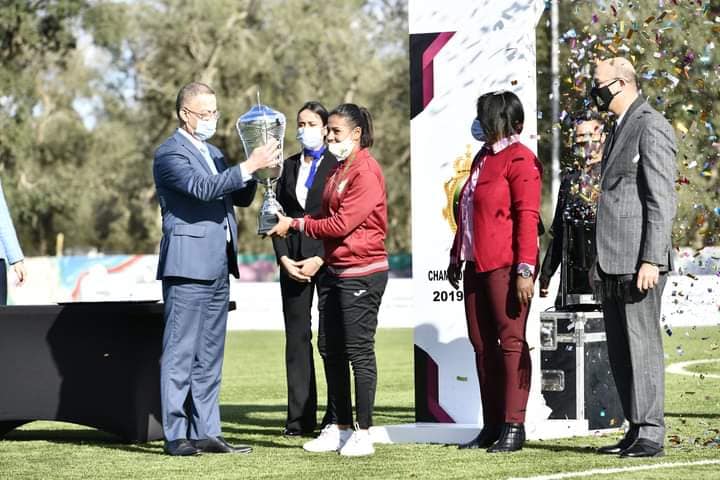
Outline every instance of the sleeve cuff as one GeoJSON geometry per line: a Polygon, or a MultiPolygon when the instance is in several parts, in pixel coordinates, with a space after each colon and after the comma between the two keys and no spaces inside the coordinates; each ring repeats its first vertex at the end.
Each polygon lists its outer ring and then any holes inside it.
{"type": "Polygon", "coordinates": [[[531,274],[535,274],[535,266],[527,263],[519,263],[517,266],[517,270],[515,270],[519,273],[526,270],[530,270],[531,274]]]}
{"type": "Polygon", "coordinates": [[[242,164],[239,164],[239,169],[241,174],[242,182],[247,183],[253,179],[252,175],[248,174],[246,171],[244,163],[240,163],[242,164]]]}
{"type": "Polygon", "coordinates": [[[7,253],[7,264],[9,265],[13,265],[20,262],[24,260],[24,255],[22,251],[12,251],[7,253]]]}
{"type": "Polygon", "coordinates": [[[304,232],[305,222],[304,218],[294,218],[291,223],[291,228],[300,232],[304,232]]]}

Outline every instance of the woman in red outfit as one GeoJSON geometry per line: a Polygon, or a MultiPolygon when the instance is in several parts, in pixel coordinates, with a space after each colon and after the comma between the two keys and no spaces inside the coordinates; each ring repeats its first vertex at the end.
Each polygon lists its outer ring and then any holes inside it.
{"type": "Polygon", "coordinates": [[[522,104],[516,95],[507,91],[486,93],[477,100],[477,116],[472,127],[474,138],[485,143],[474,159],[469,177],[462,189],[458,209],[458,225],[451,253],[448,276],[453,287],[458,289],[463,263],[464,269],[462,275],[469,338],[474,348],[483,410],[483,428],[477,437],[459,448],[487,448],[490,453],[521,450],[525,440],[524,423],[530,385],[531,365],[525,331],[538,261],[538,231],[541,188],[541,166],[532,151],[518,141],[524,119],[522,104]]]}
{"type": "Polygon", "coordinates": [[[338,161],[326,180],[320,214],[294,219],[278,215],[279,222],[268,234],[283,236],[291,229],[303,232],[309,237],[323,240],[326,274],[318,282],[319,329],[318,348],[323,359],[328,386],[329,410],[335,416],[317,438],[305,444],[304,449],[313,452],[338,452],[345,456],[371,455],[375,452],[367,429],[371,426],[377,377],[374,344],[378,311],[388,278],[388,256],[384,244],[387,228],[386,195],[384,178],[380,166],[367,149],[373,145],[372,121],[368,111],[353,104],[342,104],[330,113],[328,121],[328,149],[338,161]],[[357,427],[352,431],[353,421],[349,365],[352,365],[355,387],[357,427]]]}

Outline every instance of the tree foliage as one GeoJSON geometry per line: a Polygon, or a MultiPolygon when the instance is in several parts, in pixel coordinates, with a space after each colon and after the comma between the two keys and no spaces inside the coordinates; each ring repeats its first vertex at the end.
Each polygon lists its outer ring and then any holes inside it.
{"type": "MultiPolygon", "coordinates": [[[[306,100],[317,99],[330,108],[347,101],[366,105],[375,117],[376,145],[372,150],[384,168],[388,185],[391,224],[388,246],[391,251],[409,251],[409,150],[406,2],[394,1],[224,0],[169,0],[122,2],[35,2],[34,8],[26,7],[28,2],[18,1],[1,13],[4,36],[2,56],[14,60],[14,69],[2,71],[4,121],[14,126],[16,133],[2,127],[2,176],[23,245],[29,254],[52,253],[55,234],[63,232],[68,249],[143,252],[154,252],[159,239],[159,215],[150,165],[155,148],[176,129],[175,97],[181,85],[197,79],[214,87],[222,114],[213,142],[223,150],[232,164],[245,159],[234,121],[255,103],[259,91],[262,102],[288,115],[285,155],[299,150],[295,135],[295,115],[306,100]],[[16,30],[23,35],[20,41],[12,26],[19,10],[23,18],[16,30]]],[[[259,197],[250,209],[238,209],[240,242],[243,252],[270,252],[270,243],[255,234],[259,197]]]]}
{"type": "MultiPolygon", "coordinates": [[[[376,131],[374,153],[385,170],[389,200],[389,248],[391,252],[410,251],[409,78],[407,52],[407,2],[403,0],[141,0],[9,0],[0,9],[0,175],[24,249],[29,255],[54,253],[56,235],[64,234],[66,252],[87,251],[152,253],[157,249],[160,231],[151,167],[154,149],[177,128],[173,102],[181,85],[199,79],[215,88],[222,114],[214,141],[234,164],[245,158],[233,123],[255,102],[259,90],[262,101],[288,115],[285,155],[297,152],[294,115],[305,100],[317,99],[330,108],[347,101],[366,105],[374,115],[376,131]]],[[[707,0],[568,0],[560,5],[562,119],[550,119],[550,33],[547,15],[537,29],[539,135],[539,155],[549,173],[550,129],[560,121],[564,132],[570,133],[569,114],[587,107],[588,70],[595,57],[626,56],[638,67],[644,96],[674,124],[680,145],[679,211],[675,231],[675,244],[700,246],[719,243],[720,203],[716,130],[720,98],[718,50],[714,44],[720,32],[720,6],[707,0]]],[[[254,234],[259,197],[251,208],[238,210],[241,248],[246,253],[270,252],[270,244],[254,234]]]]}
{"type": "MultiPolygon", "coordinates": [[[[720,51],[715,44],[720,36],[720,4],[706,0],[671,0],[589,1],[575,0],[563,3],[560,14],[561,54],[561,102],[563,111],[560,119],[546,119],[543,124],[547,140],[553,122],[561,121],[566,133],[566,146],[570,144],[573,114],[591,107],[588,93],[594,60],[619,56],[627,57],[636,67],[643,95],[654,108],[666,116],[675,129],[679,147],[678,164],[680,176],[677,183],[678,209],[673,235],[675,246],[691,245],[696,248],[720,244],[720,188],[717,128],[720,109],[720,51]]],[[[549,53],[549,24],[543,23],[538,31],[539,55],[549,53]]],[[[549,109],[544,96],[538,98],[549,109]]],[[[540,80],[548,82],[547,71],[540,80]]],[[[567,150],[564,159],[572,159],[567,150]]]]}

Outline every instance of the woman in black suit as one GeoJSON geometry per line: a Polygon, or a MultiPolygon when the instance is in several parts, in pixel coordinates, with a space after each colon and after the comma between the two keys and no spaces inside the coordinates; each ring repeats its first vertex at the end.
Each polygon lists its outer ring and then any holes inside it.
{"type": "MultiPolygon", "coordinates": [[[[311,238],[300,232],[294,231],[284,238],[273,236],[273,244],[280,268],[280,280],[286,336],[286,367],[288,391],[288,409],[284,435],[294,436],[312,433],[316,427],[317,394],[312,344],[311,317],[312,300],[319,278],[324,274],[322,241],[311,238]]],[[[327,175],[338,162],[326,147],[328,112],[319,102],[311,101],[304,104],[297,114],[298,130],[297,136],[303,151],[285,160],[283,171],[277,185],[277,199],[288,216],[295,218],[319,212],[327,175]]],[[[322,421],[323,426],[332,420],[329,410],[322,421]]]]}

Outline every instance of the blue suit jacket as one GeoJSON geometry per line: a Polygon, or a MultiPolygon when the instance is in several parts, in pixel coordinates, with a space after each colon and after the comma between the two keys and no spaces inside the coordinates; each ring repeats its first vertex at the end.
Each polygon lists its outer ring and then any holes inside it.
{"type": "Polygon", "coordinates": [[[214,280],[224,274],[224,257],[227,257],[229,272],[238,277],[237,255],[237,227],[233,205],[248,206],[253,200],[257,186],[256,181],[244,182],[238,165],[228,168],[221,151],[212,145],[206,144],[219,174],[213,175],[205,159],[195,146],[183,135],[177,131],[156,150],[153,166],[154,178],[162,215],[162,231],[157,278],[172,277],[181,277],[199,280],[214,280]],[[228,253],[226,231],[229,223],[231,236],[231,248],[228,253]]]}
{"type": "Polygon", "coordinates": [[[0,183],[0,259],[5,259],[9,264],[13,264],[23,260],[23,253],[20,247],[2,188],[0,183]]]}

